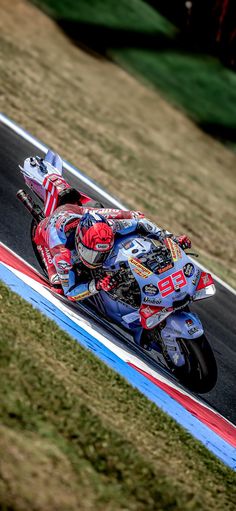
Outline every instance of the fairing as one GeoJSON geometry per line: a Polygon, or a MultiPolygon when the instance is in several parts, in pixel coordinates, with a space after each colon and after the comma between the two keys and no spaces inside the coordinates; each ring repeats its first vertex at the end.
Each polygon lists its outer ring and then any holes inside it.
{"type": "Polygon", "coordinates": [[[164,322],[165,326],[161,331],[166,338],[180,336],[187,339],[194,339],[203,334],[203,329],[200,321],[196,315],[185,311],[186,307],[192,300],[196,299],[197,293],[205,289],[205,296],[208,296],[207,287],[203,288],[204,281],[212,294],[213,281],[211,277],[202,279],[202,271],[172,239],[168,247],[172,255],[172,266],[161,269],[160,273],[151,271],[145,263],[145,257],[159,242],[148,238],[127,236],[116,241],[114,248],[104,266],[107,271],[119,271],[123,266],[128,266],[140,289],[141,302],[139,310],[123,303],[117,302],[110,294],[104,293],[102,300],[108,316],[131,330],[144,329],[151,329],[164,322]]]}

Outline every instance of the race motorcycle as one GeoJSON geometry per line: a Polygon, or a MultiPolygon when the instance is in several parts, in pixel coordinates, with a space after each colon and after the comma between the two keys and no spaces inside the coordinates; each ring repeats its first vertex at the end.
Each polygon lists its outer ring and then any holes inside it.
{"type": "MultiPolygon", "coordinates": [[[[170,238],[166,238],[162,244],[150,233],[144,236],[135,234],[117,237],[112,251],[106,260],[101,270],[96,270],[96,278],[101,277],[105,274],[116,275],[117,287],[108,292],[102,290],[85,301],[98,318],[102,316],[131,334],[136,344],[147,354],[158,353],[172,374],[192,391],[200,393],[209,392],[215,385],[217,378],[217,368],[214,354],[206,337],[200,319],[189,308],[190,303],[210,297],[215,294],[215,287],[211,274],[201,270],[195,262],[170,238]]],[[[60,205],[68,203],[86,204],[101,208],[101,204],[91,203],[91,198],[71,186],[63,180],[63,192],[58,195],[61,186],[47,191],[43,185],[44,177],[49,174],[62,178],[63,165],[60,157],[49,150],[45,158],[31,157],[26,159],[21,170],[26,184],[44,205],[44,210],[23,190],[17,191],[17,196],[33,216],[31,227],[31,238],[36,257],[45,272],[45,267],[34,241],[34,233],[38,223],[44,218],[49,215],[60,205]]],[[[95,276],[91,269],[91,279],[95,276]]]]}

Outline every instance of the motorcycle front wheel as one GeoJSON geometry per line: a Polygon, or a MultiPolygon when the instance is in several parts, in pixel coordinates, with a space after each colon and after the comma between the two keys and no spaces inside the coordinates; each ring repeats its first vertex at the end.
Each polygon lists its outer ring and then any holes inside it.
{"type": "Polygon", "coordinates": [[[178,379],[182,383],[195,393],[206,393],[212,390],[216,383],[217,379],[217,367],[215,357],[211,347],[205,335],[204,334],[195,340],[181,338],[177,338],[176,340],[180,346],[181,351],[185,359],[185,364],[180,367],[175,366],[173,362],[168,357],[167,353],[163,352],[163,355],[167,364],[171,371],[178,379]]]}

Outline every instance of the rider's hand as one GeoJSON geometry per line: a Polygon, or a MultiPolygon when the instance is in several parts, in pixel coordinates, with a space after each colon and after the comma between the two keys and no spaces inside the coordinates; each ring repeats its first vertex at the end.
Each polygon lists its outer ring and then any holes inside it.
{"type": "Polygon", "coordinates": [[[106,276],[100,279],[96,284],[96,288],[98,291],[102,289],[102,290],[107,292],[117,287],[117,281],[114,276],[108,275],[106,275],[106,276]]]}
{"type": "Polygon", "coordinates": [[[182,235],[177,237],[177,241],[179,245],[183,250],[190,249],[191,247],[191,242],[190,238],[186,235],[182,235]]]}

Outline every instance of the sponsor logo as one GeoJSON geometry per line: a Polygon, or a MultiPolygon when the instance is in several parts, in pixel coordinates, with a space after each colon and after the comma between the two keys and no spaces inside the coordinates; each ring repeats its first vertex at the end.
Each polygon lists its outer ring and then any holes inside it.
{"type": "Polygon", "coordinates": [[[84,298],[85,298],[85,297],[90,295],[90,292],[89,291],[85,291],[73,297],[73,300],[80,300],[84,298]]]}
{"type": "Polygon", "coordinates": [[[183,267],[184,275],[188,278],[189,278],[193,276],[194,272],[194,265],[192,263],[188,263],[183,267]]]}
{"type": "Polygon", "coordinates": [[[158,288],[154,285],[152,284],[149,284],[145,285],[142,289],[142,290],[146,295],[151,296],[157,295],[159,292],[158,288]]]}
{"type": "MultiPolygon", "coordinates": [[[[64,229],[66,234],[68,234],[68,232],[76,228],[79,222],[79,221],[78,217],[77,219],[72,221],[71,223],[67,222],[64,229]]],[[[62,229],[60,230],[63,230],[64,225],[62,225],[62,229]]]]}
{"type": "Polygon", "coordinates": [[[192,284],[195,285],[196,285],[198,278],[200,274],[200,270],[197,270],[197,272],[193,280],[192,279],[192,284]]]}
{"type": "Polygon", "coordinates": [[[45,247],[45,251],[47,258],[47,260],[49,264],[53,264],[52,258],[50,253],[49,249],[45,247]]]}
{"type": "Polygon", "coordinates": [[[206,286],[210,279],[209,278],[209,274],[206,273],[206,274],[202,276],[202,279],[205,286],[206,286]]]}
{"type": "Polygon", "coordinates": [[[156,299],[152,297],[147,297],[147,295],[144,299],[145,304],[147,302],[151,304],[158,305],[160,304],[162,300],[160,299],[156,299]]]}
{"type": "Polygon", "coordinates": [[[193,324],[193,321],[190,319],[186,320],[185,322],[188,328],[189,327],[193,324]]]}
{"type": "MultiPolygon", "coordinates": [[[[117,209],[114,213],[114,210],[110,208],[101,208],[103,209],[99,209],[96,211],[100,214],[106,214],[113,213],[113,215],[117,215],[117,209]]],[[[88,211],[89,213],[89,208],[88,211]]]]}
{"type": "Polygon", "coordinates": [[[170,263],[163,268],[158,268],[157,270],[158,274],[161,274],[169,270],[170,268],[171,270],[173,266],[172,263],[170,263]]]}
{"type": "Polygon", "coordinates": [[[63,286],[68,286],[69,284],[69,279],[68,277],[64,275],[60,275],[60,279],[62,283],[63,286]]]}
{"type": "Polygon", "coordinates": [[[135,273],[141,277],[144,278],[148,278],[146,277],[150,276],[150,273],[148,273],[145,271],[139,268],[134,268],[135,273]]]}
{"type": "Polygon", "coordinates": [[[182,255],[181,250],[177,243],[176,243],[170,238],[166,238],[165,241],[165,243],[167,247],[170,251],[173,259],[174,261],[175,262],[182,258],[182,255]]]}
{"type": "Polygon", "coordinates": [[[153,274],[152,273],[149,269],[142,265],[138,259],[134,258],[130,257],[132,258],[129,258],[129,263],[135,268],[132,268],[134,272],[140,276],[140,277],[145,278],[146,278],[153,274]]]}
{"type": "Polygon", "coordinates": [[[109,248],[109,244],[102,244],[100,243],[96,245],[96,248],[99,249],[108,249],[109,248]]]}
{"type": "Polygon", "coordinates": [[[194,327],[190,329],[189,328],[188,332],[191,336],[192,335],[199,331],[199,328],[198,327],[194,327]]]}
{"type": "Polygon", "coordinates": [[[142,313],[149,315],[150,314],[154,314],[155,310],[154,312],[153,309],[151,309],[148,305],[146,308],[142,309],[142,313]]]}
{"type": "Polygon", "coordinates": [[[123,246],[125,250],[128,250],[134,246],[134,243],[131,241],[129,241],[125,243],[124,242],[123,246]]]}

